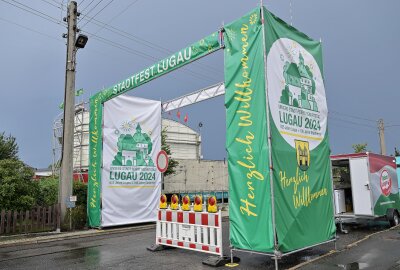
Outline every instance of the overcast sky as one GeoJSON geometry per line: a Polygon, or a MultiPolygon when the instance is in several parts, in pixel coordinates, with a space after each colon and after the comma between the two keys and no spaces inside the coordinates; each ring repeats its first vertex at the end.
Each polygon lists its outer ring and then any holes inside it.
{"type": "MultiPolygon", "coordinates": [[[[399,79],[400,11],[400,1],[344,0],[331,1],[309,0],[272,0],[263,2],[271,11],[314,39],[322,39],[326,91],[328,100],[330,141],[333,154],[352,152],[351,144],[368,142],[368,149],[379,153],[379,142],[376,119],[383,118],[387,127],[385,131],[386,143],[389,154],[393,154],[395,145],[400,148],[400,119],[398,115],[400,96],[399,79]]],[[[82,14],[78,27],[90,33],[87,47],[77,53],[76,89],[82,88],[86,91],[82,97],[85,101],[93,94],[124,79],[174,52],[179,50],[219,29],[223,23],[229,23],[259,5],[259,1],[215,0],[192,1],[130,0],[123,1],[103,0],[78,0],[78,9],[82,14]],[[125,31],[125,34],[116,34],[98,25],[104,22],[116,29],[125,31]]],[[[64,89],[66,45],[61,35],[67,31],[61,17],[66,15],[65,8],[61,9],[62,2],[66,6],[67,0],[0,0],[0,32],[2,37],[0,44],[0,131],[15,136],[20,147],[20,158],[28,164],[37,168],[47,167],[52,161],[52,131],[53,121],[61,111],[58,107],[63,98],[64,89]]],[[[221,51],[201,60],[199,64],[187,66],[190,71],[178,70],[132,91],[130,95],[165,101],[216,83],[223,80],[223,57],[221,51]]],[[[225,114],[223,96],[181,110],[182,115],[188,114],[190,127],[198,130],[198,123],[202,121],[203,153],[205,159],[223,159],[225,155],[225,114]]],[[[172,118],[177,119],[174,112],[172,118]]]]}

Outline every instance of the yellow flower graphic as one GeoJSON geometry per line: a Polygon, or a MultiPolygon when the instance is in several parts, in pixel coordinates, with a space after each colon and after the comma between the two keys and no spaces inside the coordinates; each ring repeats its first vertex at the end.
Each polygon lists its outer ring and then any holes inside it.
{"type": "Polygon", "coordinates": [[[191,47],[193,54],[197,54],[199,51],[197,46],[192,46],[192,49],[191,47]]]}
{"type": "Polygon", "coordinates": [[[121,129],[126,132],[130,132],[132,130],[133,126],[132,122],[124,121],[121,125],[121,129]]]}
{"type": "Polygon", "coordinates": [[[253,13],[250,17],[249,21],[251,25],[255,24],[257,21],[258,17],[256,13],[253,13]]]}
{"type": "Polygon", "coordinates": [[[226,29],[225,29],[227,36],[228,40],[231,41],[235,39],[236,37],[236,33],[232,30],[228,28],[226,29]]]}

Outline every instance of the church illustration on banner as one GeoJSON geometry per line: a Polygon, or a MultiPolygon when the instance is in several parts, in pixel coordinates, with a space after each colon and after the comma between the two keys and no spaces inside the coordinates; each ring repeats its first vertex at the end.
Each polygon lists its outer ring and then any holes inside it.
{"type": "Polygon", "coordinates": [[[312,73],[309,66],[305,65],[303,56],[299,52],[299,64],[286,62],[283,68],[283,76],[285,80],[285,87],[282,91],[282,94],[279,101],[283,104],[291,106],[305,109],[313,111],[318,112],[318,107],[314,97],[316,88],[312,73]],[[300,90],[298,96],[289,89],[289,86],[295,87],[295,89],[300,90]]]}
{"type": "Polygon", "coordinates": [[[136,131],[133,135],[129,134],[121,134],[118,139],[117,145],[118,147],[118,151],[112,163],[113,166],[146,166],[155,167],[154,163],[150,155],[152,151],[153,144],[149,135],[144,132],[143,134],[139,122],[136,127],[136,131]]]}

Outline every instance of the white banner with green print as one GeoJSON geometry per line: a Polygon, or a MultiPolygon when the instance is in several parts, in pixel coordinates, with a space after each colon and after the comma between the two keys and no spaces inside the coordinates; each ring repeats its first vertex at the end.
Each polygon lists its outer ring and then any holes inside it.
{"type": "Polygon", "coordinates": [[[103,144],[102,193],[101,227],[156,221],[156,211],[161,190],[161,175],[156,166],[156,157],[161,148],[161,101],[156,101],[126,96],[119,96],[104,103],[103,144]]]}

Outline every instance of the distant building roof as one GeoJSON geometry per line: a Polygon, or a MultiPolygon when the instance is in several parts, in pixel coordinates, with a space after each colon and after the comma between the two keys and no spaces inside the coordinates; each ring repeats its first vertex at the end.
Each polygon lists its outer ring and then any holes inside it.
{"type": "Polygon", "coordinates": [[[179,159],[197,159],[201,158],[201,138],[200,134],[191,128],[183,124],[173,120],[169,119],[162,119],[162,128],[166,130],[166,136],[167,134],[166,142],[170,147],[172,154],[172,158],[179,159]]]}

